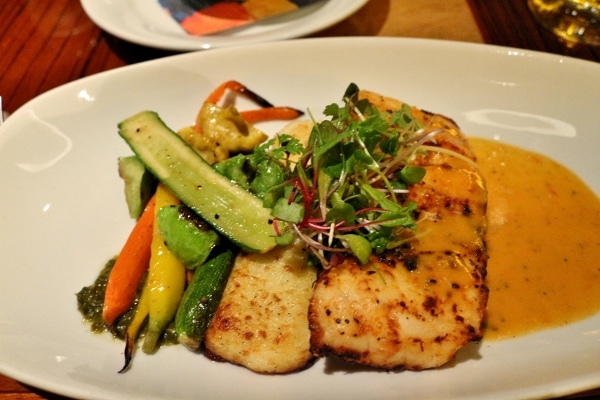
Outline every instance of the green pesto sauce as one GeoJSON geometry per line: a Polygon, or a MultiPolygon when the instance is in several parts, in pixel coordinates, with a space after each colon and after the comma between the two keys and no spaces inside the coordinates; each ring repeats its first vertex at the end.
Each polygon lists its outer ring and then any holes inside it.
{"type": "MultiPolygon", "coordinates": [[[[83,287],[76,295],[78,309],[86,322],[89,323],[90,330],[95,333],[109,332],[115,337],[124,341],[126,330],[133,318],[138,301],[142,286],[146,280],[142,281],[133,305],[127,312],[116,320],[114,326],[110,327],[106,326],[102,318],[102,313],[105,294],[108,278],[117,258],[115,256],[106,263],[95,280],[91,285],[83,287]]],[[[169,326],[166,330],[161,339],[160,344],[177,344],[177,337],[173,327],[169,326]]],[[[139,337],[143,337],[145,331],[142,331],[139,337]]]]}
{"type": "Polygon", "coordinates": [[[125,336],[125,331],[131,320],[137,301],[137,297],[133,308],[117,319],[112,328],[107,327],[102,318],[102,313],[106,287],[109,275],[116,261],[116,256],[106,263],[95,280],[91,285],[82,288],[77,294],[77,299],[78,309],[85,321],[90,324],[90,328],[93,332],[98,333],[109,331],[116,337],[123,340],[125,336]]]}

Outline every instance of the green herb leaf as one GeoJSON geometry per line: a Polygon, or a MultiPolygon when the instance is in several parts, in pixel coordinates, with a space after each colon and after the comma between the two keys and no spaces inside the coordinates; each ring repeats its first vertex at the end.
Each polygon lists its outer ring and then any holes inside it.
{"type": "Polygon", "coordinates": [[[353,254],[357,257],[361,264],[367,263],[372,252],[372,248],[371,244],[367,239],[362,236],[354,234],[349,234],[341,237],[341,241],[342,240],[347,243],[353,254]]]}
{"type": "Polygon", "coordinates": [[[261,198],[274,187],[276,187],[282,184],[285,178],[284,172],[281,163],[271,159],[267,159],[258,164],[255,174],[255,178],[251,181],[250,187],[257,196],[261,198]]]}
{"type": "Polygon", "coordinates": [[[225,173],[263,198],[263,204],[272,209],[272,214],[281,228],[278,242],[290,243],[297,231],[309,246],[316,261],[327,262],[327,251],[344,251],[354,254],[362,263],[366,262],[373,251],[378,254],[405,241],[405,232],[416,229],[416,224],[413,218],[416,206],[404,197],[409,187],[423,180],[425,169],[410,164],[413,155],[421,150],[415,144],[428,133],[422,130],[424,125],[414,118],[411,107],[405,104],[394,112],[380,111],[366,99],[359,99],[360,88],[352,82],[343,94],[343,104],[333,103],[325,107],[323,113],[327,119],[314,123],[306,148],[295,138],[284,133],[258,147],[243,160],[237,160],[221,168],[225,173]]]}
{"type": "Polygon", "coordinates": [[[350,204],[343,201],[337,192],[331,198],[337,198],[337,200],[332,202],[332,206],[327,213],[326,218],[326,223],[339,223],[344,222],[347,226],[355,222],[356,216],[356,212],[354,208],[350,204]]]}
{"type": "Polygon", "coordinates": [[[403,182],[409,185],[415,184],[421,181],[424,177],[426,173],[425,169],[419,166],[410,166],[408,165],[400,170],[400,176],[403,182]]]}
{"type": "Polygon", "coordinates": [[[276,243],[281,246],[286,246],[292,243],[292,242],[294,238],[294,232],[292,231],[287,231],[280,234],[275,237],[276,243]]]}
{"type": "Polygon", "coordinates": [[[303,220],[304,214],[304,207],[299,204],[294,202],[290,203],[284,198],[279,198],[275,204],[272,211],[272,215],[276,218],[280,219],[287,222],[299,223],[303,220]]]}

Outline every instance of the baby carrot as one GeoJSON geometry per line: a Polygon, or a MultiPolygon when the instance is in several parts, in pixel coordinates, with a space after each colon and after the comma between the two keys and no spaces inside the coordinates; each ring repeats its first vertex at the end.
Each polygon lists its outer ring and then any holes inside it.
{"type": "Polygon", "coordinates": [[[154,196],[147,205],[130,234],[117,259],[108,279],[107,283],[102,316],[105,323],[109,326],[113,324],[115,320],[131,307],[135,299],[137,289],[149,265],[150,251],[153,230],[155,201],[154,196]]]}
{"type": "MultiPolygon", "coordinates": [[[[221,99],[227,90],[230,90],[242,94],[249,92],[253,96],[257,97],[261,101],[266,102],[266,101],[261,98],[250,91],[243,85],[236,81],[231,80],[224,82],[215,89],[213,91],[205,100],[205,103],[210,103],[217,104],[221,99]]],[[[265,106],[269,106],[271,105],[267,102],[265,106]]]]}
{"type": "Polygon", "coordinates": [[[252,110],[242,111],[240,113],[242,117],[246,122],[251,123],[255,123],[267,121],[280,120],[288,120],[295,119],[299,117],[304,113],[296,109],[289,107],[269,107],[256,110],[252,110]]]}

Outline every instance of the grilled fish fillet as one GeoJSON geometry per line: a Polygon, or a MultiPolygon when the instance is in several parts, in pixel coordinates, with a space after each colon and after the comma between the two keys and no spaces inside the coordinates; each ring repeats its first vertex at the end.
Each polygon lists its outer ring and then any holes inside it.
{"type": "MultiPolygon", "coordinates": [[[[416,158],[415,163],[428,170],[423,181],[411,187],[408,199],[418,203],[417,231],[406,245],[378,256],[372,255],[369,263],[362,265],[348,257],[342,264],[321,272],[316,283],[309,309],[311,351],[318,356],[334,355],[351,362],[380,368],[421,370],[441,366],[453,358],[458,350],[470,342],[482,338],[481,324],[484,316],[488,293],[485,283],[487,256],[485,242],[487,193],[484,182],[475,163],[475,157],[467,141],[451,119],[413,109],[413,115],[434,127],[444,129],[429,145],[458,152],[460,156],[432,150],[416,158]]],[[[382,110],[397,110],[403,103],[374,93],[364,91],[360,94],[382,110]]]]}
{"type": "Polygon", "coordinates": [[[309,348],[308,306],[312,293],[312,286],[317,276],[315,267],[307,265],[308,253],[300,240],[284,248],[279,247],[266,254],[241,254],[237,258],[217,311],[206,333],[204,344],[209,356],[243,366],[256,372],[274,374],[288,373],[309,366],[314,357],[309,348]]]}

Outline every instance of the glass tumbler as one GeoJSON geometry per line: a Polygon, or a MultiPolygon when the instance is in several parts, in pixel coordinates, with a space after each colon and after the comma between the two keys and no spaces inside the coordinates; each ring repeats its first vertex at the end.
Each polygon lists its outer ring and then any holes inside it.
{"type": "Polygon", "coordinates": [[[528,0],[528,5],[535,18],[546,28],[552,31],[557,35],[572,44],[577,43],[584,43],[592,45],[600,45],[600,0],[528,0]]]}

